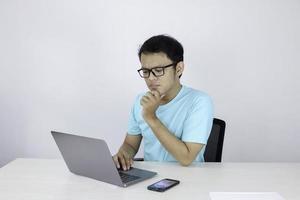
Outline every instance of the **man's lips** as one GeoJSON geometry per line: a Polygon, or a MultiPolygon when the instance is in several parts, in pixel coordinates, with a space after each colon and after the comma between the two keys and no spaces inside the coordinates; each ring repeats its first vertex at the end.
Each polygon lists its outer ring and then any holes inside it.
{"type": "Polygon", "coordinates": [[[149,88],[154,89],[158,88],[160,85],[149,85],[149,88]]]}

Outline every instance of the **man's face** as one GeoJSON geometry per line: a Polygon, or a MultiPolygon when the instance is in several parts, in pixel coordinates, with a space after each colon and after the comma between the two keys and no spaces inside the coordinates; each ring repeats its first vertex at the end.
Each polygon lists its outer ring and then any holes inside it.
{"type": "MultiPolygon", "coordinates": [[[[174,88],[175,82],[180,80],[176,77],[175,72],[175,68],[173,65],[172,67],[168,67],[164,69],[164,74],[163,76],[155,77],[151,72],[149,77],[144,79],[150,91],[156,90],[157,91],[162,95],[166,95],[166,93],[170,91],[173,86],[174,88]]],[[[173,63],[172,60],[169,59],[165,53],[159,52],[161,53],[155,53],[141,54],[141,62],[142,68],[151,69],[155,67],[161,67],[169,65],[173,63]]]]}

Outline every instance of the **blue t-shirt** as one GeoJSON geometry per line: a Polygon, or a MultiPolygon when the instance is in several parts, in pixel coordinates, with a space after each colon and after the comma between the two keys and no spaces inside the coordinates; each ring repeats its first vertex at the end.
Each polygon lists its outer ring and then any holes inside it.
{"type": "MultiPolygon", "coordinates": [[[[157,118],[167,127],[169,131],[182,141],[187,142],[206,144],[212,127],[213,117],[213,107],[211,98],[206,94],[200,91],[184,86],[183,85],[176,97],[166,104],[160,105],[156,111],[157,118]]],[[[177,161],[160,143],[151,129],[142,117],[142,107],[139,102],[144,94],[145,93],[138,95],[132,108],[130,113],[127,133],[130,135],[137,135],[141,134],[143,136],[144,146],[144,159],[154,161],[177,161]]],[[[205,148],[204,146],[195,159],[195,161],[202,162],[204,161],[203,154],[205,148]]]]}

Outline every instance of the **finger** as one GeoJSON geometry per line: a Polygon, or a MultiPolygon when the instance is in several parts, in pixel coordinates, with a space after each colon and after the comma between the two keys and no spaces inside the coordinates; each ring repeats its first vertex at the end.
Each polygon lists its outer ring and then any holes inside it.
{"type": "Polygon", "coordinates": [[[152,100],[153,99],[153,95],[152,97],[149,95],[145,95],[141,98],[143,99],[147,102],[152,100]]]}
{"type": "Polygon", "coordinates": [[[141,98],[147,101],[151,100],[152,99],[148,96],[144,96],[141,98]]]}
{"type": "Polygon", "coordinates": [[[128,170],[132,167],[133,163],[133,159],[131,158],[129,158],[128,161],[128,170]]]}
{"type": "Polygon", "coordinates": [[[153,95],[151,91],[148,91],[148,93],[147,91],[145,95],[149,95],[152,96],[153,95]]]}
{"type": "Polygon", "coordinates": [[[149,100],[146,98],[142,97],[140,101],[141,106],[142,105],[148,102],[149,100]]]}
{"type": "Polygon", "coordinates": [[[126,169],[129,169],[130,167],[130,158],[128,154],[127,153],[125,154],[124,155],[126,165],[126,169]]]}
{"type": "Polygon", "coordinates": [[[121,164],[123,170],[126,170],[126,162],[124,156],[123,155],[119,157],[119,161],[121,164]]]}
{"type": "Polygon", "coordinates": [[[155,97],[153,93],[151,91],[147,92],[144,96],[145,98],[152,99],[155,97]]]}
{"type": "Polygon", "coordinates": [[[148,103],[152,102],[152,103],[156,101],[155,97],[151,94],[152,95],[147,94],[147,96],[143,96],[143,98],[141,99],[145,104],[148,103]]]}
{"type": "Polygon", "coordinates": [[[120,166],[117,155],[113,156],[113,159],[115,164],[118,169],[120,168],[120,166]]]}
{"type": "Polygon", "coordinates": [[[155,98],[160,100],[161,98],[160,92],[156,90],[151,91],[152,94],[155,98]]]}
{"type": "Polygon", "coordinates": [[[128,158],[126,161],[127,165],[127,170],[129,170],[131,166],[131,161],[129,160],[132,160],[128,158]]]}
{"type": "Polygon", "coordinates": [[[141,105],[143,106],[149,102],[149,101],[145,99],[141,99],[141,105]]]}

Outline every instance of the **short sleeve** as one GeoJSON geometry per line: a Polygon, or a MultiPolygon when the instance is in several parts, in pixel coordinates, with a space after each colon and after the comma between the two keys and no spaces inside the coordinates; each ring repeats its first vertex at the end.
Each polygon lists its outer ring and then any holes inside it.
{"type": "Polygon", "coordinates": [[[131,135],[137,135],[141,134],[141,130],[138,124],[137,118],[138,116],[137,117],[138,113],[138,109],[137,107],[139,104],[139,98],[137,97],[134,103],[134,104],[131,109],[129,116],[127,131],[128,134],[131,135]]]}
{"type": "Polygon", "coordinates": [[[182,138],[182,141],[188,142],[192,142],[197,143],[206,144],[211,131],[213,120],[213,106],[212,101],[210,97],[206,95],[207,96],[197,97],[193,102],[193,104],[189,113],[184,123],[182,138]]]}

